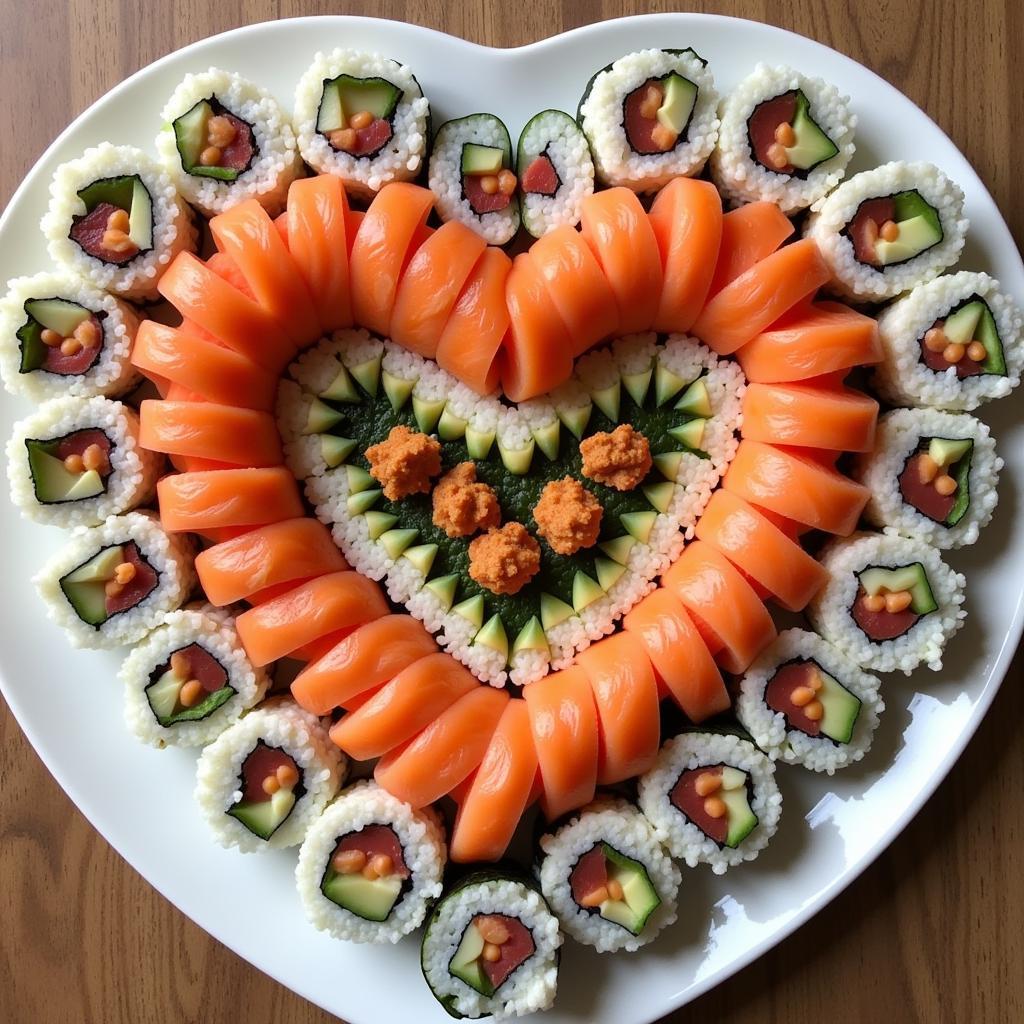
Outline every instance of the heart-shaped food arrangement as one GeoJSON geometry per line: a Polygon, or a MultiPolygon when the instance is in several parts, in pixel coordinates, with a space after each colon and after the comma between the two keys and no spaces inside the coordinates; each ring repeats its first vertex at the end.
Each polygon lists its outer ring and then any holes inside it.
{"type": "Polygon", "coordinates": [[[483,112],[443,123],[431,140],[429,104],[411,70],[379,55],[342,50],[318,56],[299,84],[292,122],[267,92],[225,71],[188,76],[166,104],[157,163],[142,152],[105,143],[57,169],[43,226],[58,271],[10,282],[0,356],[7,387],[40,403],[7,445],[13,498],[28,517],[76,529],[36,581],[53,616],[80,647],[133,646],[123,668],[128,725],[145,743],[201,747],[196,798],[218,841],[247,851],[299,845],[298,892],[312,924],[346,940],[393,943],[429,919],[422,940],[423,976],[452,1015],[521,1014],[552,1005],[563,934],[604,951],[638,949],[675,920],[680,860],[720,872],[758,855],[780,823],[777,761],[830,773],[865,756],[883,705],[875,672],[940,666],[944,644],[961,626],[964,581],[938,553],[976,540],[993,513],[1000,462],[986,426],[965,412],[1019,384],[1022,314],[987,274],[938,275],[957,260],[966,230],[960,189],[930,164],[888,164],[841,181],[854,151],[855,119],[835,88],[791,69],[760,66],[720,103],[708,64],[691,50],[649,50],[624,56],[587,83],[576,116],[549,109],[529,120],[514,148],[501,120],[483,112]],[[445,863],[497,862],[535,800],[547,818],[534,877],[505,868],[445,877],[445,863]],[[864,364],[894,408],[877,422],[878,402],[842,380],[864,364]],[[813,628],[777,632],[765,601],[808,614],[813,628]],[[283,657],[305,662],[286,694],[274,692],[268,668],[283,657]],[[162,296],[180,316],[141,320],[131,302],[162,296]],[[876,318],[816,294],[821,287],[858,303],[895,299],[876,318]],[[215,252],[199,259],[192,207],[208,218],[215,252]],[[662,737],[663,698],[689,719],[678,735],[662,737]],[[343,789],[351,760],[374,761],[373,778],[343,789]],[[124,405],[142,373],[160,396],[124,405]],[[635,790],[602,791],[637,777],[635,790]]]}

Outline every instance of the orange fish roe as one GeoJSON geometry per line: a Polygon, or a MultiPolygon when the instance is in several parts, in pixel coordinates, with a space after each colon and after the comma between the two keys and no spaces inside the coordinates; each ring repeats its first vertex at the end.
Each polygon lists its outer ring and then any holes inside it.
{"type": "Polygon", "coordinates": [[[653,465],[648,439],[629,424],[621,424],[611,432],[599,432],[581,441],[580,450],[583,461],[582,473],[591,479],[620,491],[632,490],[642,481],[653,465]]]}
{"type": "Polygon", "coordinates": [[[458,464],[438,481],[432,493],[433,523],[444,531],[450,538],[467,537],[479,531],[497,527],[501,520],[501,511],[496,494],[489,485],[477,482],[475,463],[467,461],[458,464]]]}
{"type": "Polygon", "coordinates": [[[538,531],[556,553],[570,555],[583,548],[592,546],[598,539],[603,512],[602,507],[594,495],[573,478],[566,475],[562,480],[549,482],[545,487],[533,511],[538,531]]]}
{"type": "Polygon", "coordinates": [[[415,493],[428,493],[431,488],[431,478],[441,472],[440,443],[426,434],[415,432],[403,425],[397,425],[391,429],[387,439],[368,448],[365,454],[370,466],[370,474],[382,485],[384,494],[390,500],[396,500],[415,493]]]}
{"type": "Polygon", "coordinates": [[[499,528],[494,528],[470,542],[469,547],[470,565],[469,572],[472,579],[495,594],[515,594],[524,587],[540,569],[540,546],[521,523],[511,522],[499,528]]]}

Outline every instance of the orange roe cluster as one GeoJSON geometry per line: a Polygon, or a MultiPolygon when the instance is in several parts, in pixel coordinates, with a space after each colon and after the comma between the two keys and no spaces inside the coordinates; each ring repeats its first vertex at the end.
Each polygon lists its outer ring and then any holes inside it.
{"type": "Polygon", "coordinates": [[[540,569],[540,546],[521,523],[510,522],[499,528],[492,528],[485,534],[474,539],[469,545],[470,566],[469,572],[472,579],[495,594],[517,594],[540,569]]]}
{"type": "Polygon", "coordinates": [[[417,493],[430,493],[432,478],[441,472],[441,445],[437,440],[425,434],[416,432],[403,425],[394,426],[385,440],[366,449],[366,457],[370,465],[370,473],[382,486],[384,495],[390,500],[396,500],[417,493]]]}
{"type": "Polygon", "coordinates": [[[439,480],[432,493],[433,516],[431,520],[451,538],[467,537],[479,531],[497,527],[501,520],[501,511],[496,494],[490,486],[477,481],[475,464],[469,460],[457,465],[439,480]]]}
{"type": "Polygon", "coordinates": [[[572,477],[567,476],[560,480],[548,482],[532,512],[540,534],[557,554],[570,555],[581,549],[592,546],[598,539],[603,512],[602,506],[593,494],[572,477]]]}
{"type": "Polygon", "coordinates": [[[619,491],[633,490],[645,477],[653,465],[648,439],[628,424],[621,424],[611,432],[598,432],[580,442],[580,450],[583,462],[582,471],[586,477],[619,491]]]}

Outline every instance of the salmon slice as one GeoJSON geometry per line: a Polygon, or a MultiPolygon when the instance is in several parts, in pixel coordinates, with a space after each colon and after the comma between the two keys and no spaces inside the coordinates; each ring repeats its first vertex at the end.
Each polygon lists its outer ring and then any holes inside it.
{"type": "Polygon", "coordinates": [[[851,367],[879,363],[884,356],[876,320],[837,302],[819,302],[800,307],[755,337],[738,352],[738,359],[749,381],[761,383],[784,383],[803,380],[838,372],[844,375],[851,367]]]}
{"type": "Polygon", "coordinates": [[[190,531],[212,537],[210,531],[224,528],[260,526],[301,516],[305,513],[294,477],[284,467],[178,473],[166,476],[158,482],[157,493],[162,526],[170,532],[190,531]]]}
{"type": "Polygon", "coordinates": [[[348,201],[341,179],[329,174],[323,174],[295,181],[289,188],[286,213],[277,219],[283,230],[288,248],[304,279],[315,308],[317,318],[325,333],[349,327],[353,324],[349,279],[348,201]]]}
{"type": "Polygon", "coordinates": [[[433,205],[433,195],[428,189],[402,182],[394,182],[384,186],[373,200],[359,226],[350,255],[350,285],[354,320],[358,325],[382,335],[387,335],[400,279],[407,263],[413,254],[412,244],[419,229],[423,228],[433,205]]]}
{"type": "Polygon", "coordinates": [[[273,374],[279,374],[295,354],[295,347],[269,311],[226,280],[216,270],[188,252],[181,252],[171,263],[159,281],[158,290],[185,318],[197,324],[227,346],[273,374]]]}
{"type": "Polygon", "coordinates": [[[494,862],[504,856],[519,823],[534,794],[538,773],[538,761],[531,730],[527,704],[521,699],[512,699],[505,706],[479,767],[461,788],[454,789],[459,805],[449,847],[449,856],[455,863],[494,862]]]}
{"type": "Polygon", "coordinates": [[[581,206],[581,235],[595,255],[615,295],[619,314],[619,334],[626,334],[649,329],[657,314],[662,286],[662,263],[654,230],[636,194],[624,187],[615,187],[592,194],[584,199],[581,206]]]}
{"type": "Polygon", "coordinates": [[[262,666],[286,656],[314,640],[343,629],[351,629],[388,614],[388,605],[378,585],[355,571],[347,570],[319,576],[237,616],[236,627],[241,641],[254,665],[262,666]]]}
{"type": "Polygon", "coordinates": [[[597,710],[599,726],[599,749],[597,779],[598,785],[609,785],[642,774],[652,766],[657,756],[660,740],[660,715],[658,689],[652,664],[640,639],[628,632],[622,632],[603,638],[578,655],[577,662],[589,678],[597,710]]]}
{"type": "Polygon", "coordinates": [[[572,341],[547,290],[544,280],[533,261],[524,253],[515,257],[506,285],[506,298],[510,320],[510,327],[503,346],[502,386],[506,396],[515,403],[545,394],[569,378],[573,368],[572,341]]]}
{"type": "Polygon", "coordinates": [[[597,712],[588,675],[578,664],[551,674],[524,688],[523,694],[527,705],[543,788],[540,802],[545,815],[550,821],[591,801],[596,790],[599,746],[597,712]]]}
{"type": "Polygon", "coordinates": [[[253,598],[275,586],[287,586],[322,574],[345,570],[349,567],[326,527],[316,519],[302,516],[260,527],[232,540],[208,548],[196,556],[195,567],[208,600],[219,607],[253,598]]]}
{"type": "Polygon", "coordinates": [[[720,489],[714,494],[696,528],[697,538],[710,544],[723,554],[752,581],[756,582],[782,606],[791,611],[801,611],[827,580],[828,574],[819,562],[808,554],[793,537],[788,536],[763,514],[732,492],[720,489]]]}
{"type": "Polygon", "coordinates": [[[508,693],[485,686],[478,686],[451,705],[408,743],[382,757],[374,769],[374,779],[388,792],[416,808],[424,807],[446,795],[461,782],[482,762],[493,734],[509,701],[508,693]]]}
{"type": "Polygon", "coordinates": [[[242,467],[267,467],[283,464],[283,454],[275,420],[269,413],[207,402],[145,400],[140,405],[140,443],[149,450],[242,467]]]}
{"type": "Polygon", "coordinates": [[[777,320],[798,302],[814,292],[829,280],[830,271],[814,240],[807,238],[788,245],[762,260],[730,283],[708,302],[693,326],[693,333],[720,355],[732,354],[777,320]]]}
{"type": "Polygon", "coordinates": [[[764,604],[741,574],[724,555],[703,541],[695,540],[686,547],[680,557],[662,577],[662,585],[678,597],[691,615],[700,619],[724,644],[717,659],[728,672],[739,673],[745,671],[757,656],[777,636],[774,623],[764,604]]]}
{"type": "Polygon", "coordinates": [[[691,178],[679,177],[671,181],[657,195],[648,214],[658,244],[663,274],[663,283],[657,312],[651,327],[660,332],[687,332],[697,318],[707,298],[721,243],[723,219],[721,198],[713,183],[691,178]]]}
{"type": "Polygon", "coordinates": [[[460,698],[481,688],[475,677],[448,654],[439,653],[426,656],[403,670],[357,709],[347,714],[331,727],[330,734],[333,741],[350,756],[358,760],[368,760],[395,749],[417,734],[460,698]]]}
{"type": "Polygon", "coordinates": [[[509,327],[509,314],[505,297],[507,281],[512,264],[508,256],[498,248],[488,246],[478,261],[456,302],[438,340],[436,358],[441,367],[482,395],[490,394],[497,388],[499,381],[498,351],[509,327]]]}
{"type": "Polygon", "coordinates": [[[794,233],[794,225],[774,202],[762,201],[744,205],[725,214],[723,218],[720,248],[708,294],[709,299],[779,248],[794,233]]]}
{"type": "Polygon", "coordinates": [[[145,319],[139,326],[131,356],[132,363],[150,378],[163,383],[161,392],[165,394],[171,382],[194,392],[211,401],[261,410],[270,410],[274,406],[278,377],[237,352],[191,334],[145,319]]]}
{"type": "Polygon", "coordinates": [[[639,639],[652,663],[657,681],[692,722],[699,723],[728,709],[731,702],[720,672],[711,653],[679,598],[665,587],[659,587],[641,600],[623,619],[624,630],[639,639]]]}
{"type": "Polygon", "coordinates": [[[325,715],[337,707],[345,707],[350,698],[389,681],[415,661],[437,652],[437,645],[421,623],[410,615],[394,614],[375,619],[358,628],[305,668],[291,683],[291,692],[296,701],[307,710],[317,715],[325,715]]]}
{"type": "Polygon", "coordinates": [[[458,221],[450,221],[437,230],[416,249],[398,286],[390,323],[390,336],[393,341],[427,358],[436,358],[439,341],[457,300],[472,272],[487,247],[484,238],[458,221]]]}
{"type": "Polygon", "coordinates": [[[745,439],[741,442],[723,481],[723,487],[754,505],[761,506],[808,527],[843,536],[850,534],[855,528],[869,495],[866,488],[804,453],[745,439]]]}
{"type": "Polygon", "coordinates": [[[544,280],[550,297],[572,340],[574,356],[578,356],[603,339],[617,333],[619,317],[615,295],[598,261],[579,233],[570,225],[563,225],[536,240],[529,249],[529,256],[544,280]]]}

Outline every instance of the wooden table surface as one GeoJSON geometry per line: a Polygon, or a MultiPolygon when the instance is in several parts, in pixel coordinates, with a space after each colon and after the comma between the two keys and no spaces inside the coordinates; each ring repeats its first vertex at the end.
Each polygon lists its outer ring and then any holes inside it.
{"type": "MultiPolygon", "coordinates": [[[[856,883],[798,933],[731,980],[668,1019],[674,1022],[869,1021],[999,1023],[1024,1020],[1024,887],[1020,881],[1024,810],[1023,657],[1019,654],[992,709],[955,770],[911,826],[856,883]]],[[[97,835],[45,771],[5,707],[0,712],[0,1019],[16,1024],[144,1024],[176,1021],[327,1022],[333,1019],[273,982],[207,936],[148,886],[97,835]]],[[[4,202],[51,139],[77,114],[134,70],[187,43],[249,22],[320,13],[368,14],[414,21],[496,47],[520,45],[591,21],[667,8],[660,4],[537,0],[465,5],[447,1],[332,4],[261,0],[165,3],[158,0],[0,0],[0,204],[4,202]]],[[[1024,6],[1014,0],[862,0],[847,2],[749,0],[722,4],[693,4],[695,9],[771,21],[827,43],[879,72],[926,110],[962,148],[994,195],[1019,243],[1024,237],[1024,206],[1018,198],[1024,146],[1011,118],[1021,116],[1020,53],[1024,38],[1024,6]]]]}

